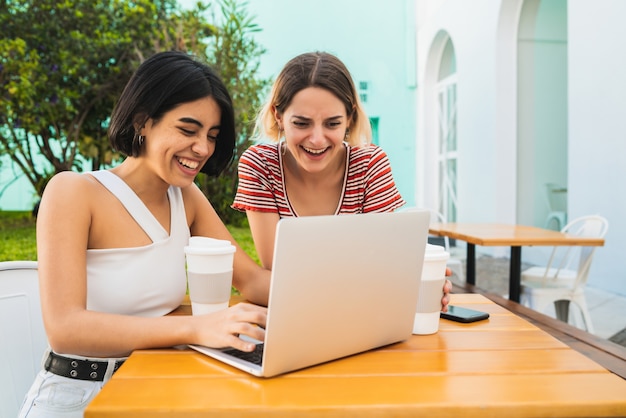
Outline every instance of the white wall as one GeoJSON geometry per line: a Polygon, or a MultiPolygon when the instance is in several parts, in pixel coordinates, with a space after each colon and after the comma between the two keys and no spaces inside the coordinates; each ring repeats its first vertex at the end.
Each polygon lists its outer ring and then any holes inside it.
{"type": "MultiPolygon", "coordinates": [[[[429,150],[428,143],[436,138],[436,128],[428,125],[433,113],[428,95],[429,71],[433,71],[432,48],[444,34],[450,37],[454,45],[457,59],[458,89],[459,209],[458,220],[462,222],[516,222],[517,114],[517,69],[515,49],[517,45],[517,26],[523,0],[417,0],[418,39],[418,151],[429,150]]],[[[597,250],[590,274],[589,285],[620,294],[626,294],[626,274],[621,262],[626,244],[626,195],[623,191],[622,178],[626,177],[626,165],[621,160],[626,153],[626,141],[624,129],[624,111],[626,107],[626,82],[622,69],[626,67],[626,27],[623,20],[626,15],[626,0],[568,0],[567,61],[568,200],[569,218],[598,213],[608,218],[610,224],[605,246],[597,250]]],[[[416,199],[428,206],[435,204],[429,194],[436,186],[429,185],[428,169],[419,168],[421,163],[425,168],[431,155],[425,155],[416,170],[416,199]]],[[[531,262],[547,261],[548,247],[525,247],[522,252],[523,260],[531,262]]],[[[478,251],[508,257],[508,248],[477,247],[478,251]]]]}
{"type": "MultiPolygon", "coordinates": [[[[428,147],[427,143],[436,141],[436,126],[432,126],[432,118],[424,118],[422,113],[432,114],[433,102],[428,90],[429,73],[435,71],[438,65],[438,57],[430,54],[435,38],[443,32],[449,36],[455,48],[458,80],[457,102],[458,124],[458,204],[459,208],[458,221],[504,221],[497,209],[497,199],[512,199],[514,189],[507,182],[503,188],[495,175],[498,160],[496,152],[499,148],[496,136],[496,71],[495,60],[497,20],[497,2],[493,0],[474,0],[470,2],[463,0],[418,1],[417,12],[419,18],[418,37],[418,107],[418,123],[426,125],[418,130],[420,146],[433,150],[437,147],[428,147]]],[[[422,188],[417,184],[418,201],[423,201],[425,206],[437,208],[432,185],[422,188]],[[431,195],[423,195],[424,191],[428,191],[431,195]]],[[[423,176],[425,182],[436,181],[428,173],[436,169],[432,162],[436,155],[422,155],[425,160],[417,163],[429,168],[423,176]]]]}
{"type": "Polygon", "coordinates": [[[601,214],[610,221],[605,247],[597,249],[591,269],[589,285],[626,295],[626,272],[623,261],[626,248],[626,196],[624,182],[626,167],[624,160],[626,153],[626,127],[624,123],[626,112],[626,79],[623,72],[626,67],[626,26],[623,21],[626,16],[626,2],[622,0],[601,0],[592,2],[585,0],[570,0],[568,4],[569,72],[569,197],[570,218],[587,214],[601,214]]]}

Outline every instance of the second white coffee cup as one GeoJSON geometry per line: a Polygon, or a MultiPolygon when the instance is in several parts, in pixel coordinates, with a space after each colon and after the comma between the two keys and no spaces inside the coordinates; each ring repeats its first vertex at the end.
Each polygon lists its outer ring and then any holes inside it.
{"type": "Polygon", "coordinates": [[[189,239],[189,245],[184,248],[186,257],[189,294],[192,305],[192,313],[196,315],[214,312],[228,307],[231,293],[234,254],[236,249],[230,241],[214,239],[207,237],[194,236],[189,239]]]}
{"type": "Polygon", "coordinates": [[[446,278],[446,265],[449,255],[442,246],[427,244],[425,252],[421,281],[413,328],[413,334],[423,335],[436,333],[438,331],[441,306],[441,301],[443,294],[443,288],[446,278]]]}

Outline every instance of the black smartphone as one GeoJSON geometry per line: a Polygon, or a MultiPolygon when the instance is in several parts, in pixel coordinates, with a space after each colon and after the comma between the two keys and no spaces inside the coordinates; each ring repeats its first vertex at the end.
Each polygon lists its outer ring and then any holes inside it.
{"type": "Polygon", "coordinates": [[[489,313],[479,311],[466,308],[448,305],[448,312],[441,312],[439,317],[446,319],[458,322],[467,323],[475,322],[489,318],[489,313]]]}

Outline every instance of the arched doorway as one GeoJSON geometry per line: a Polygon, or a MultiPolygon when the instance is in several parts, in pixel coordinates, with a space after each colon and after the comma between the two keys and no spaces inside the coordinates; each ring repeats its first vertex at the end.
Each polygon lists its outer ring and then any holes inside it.
{"type": "Polygon", "coordinates": [[[445,216],[448,221],[457,221],[457,174],[458,170],[457,137],[457,82],[456,57],[453,44],[449,35],[445,31],[441,31],[434,37],[429,50],[425,70],[424,80],[423,109],[423,154],[421,158],[424,175],[423,190],[425,206],[437,211],[445,216]]]}
{"type": "Polygon", "coordinates": [[[445,219],[452,222],[457,220],[457,174],[458,170],[457,137],[457,88],[456,59],[453,44],[448,36],[441,56],[436,87],[437,93],[438,125],[439,129],[438,140],[438,199],[437,211],[444,215],[445,219]]]}
{"type": "Polygon", "coordinates": [[[559,229],[564,226],[559,222],[546,223],[551,210],[566,211],[568,134],[567,75],[567,0],[524,0],[521,10],[517,38],[517,223],[559,229]]]}

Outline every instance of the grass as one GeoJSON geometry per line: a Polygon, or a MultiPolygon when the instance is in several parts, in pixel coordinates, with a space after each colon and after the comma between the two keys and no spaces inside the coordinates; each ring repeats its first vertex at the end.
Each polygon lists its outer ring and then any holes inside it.
{"type": "Polygon", "coordinates": [[[260,260],[258,258],[250,230],[248,226],[242,227],[238,227],[226,225],[233,237],[246,253],[251,257],[258,263],[256,264],[260,264],[260,260]]]}
{"type": "MultiPolygon", "coordinates": [[[[33,260],[37,260],[36,243],[36,223],[30,212],[12,211],[0,211],[0,234],[2,239],[0,239],[0,261],[33,260]]],[[[250,231],[248,227],[238,227],[228,226],[229,230],[235,239],[239,244],[257,263],[259,262],[250,231]]]]}
{"type": "Polygon", "coordinates": [[[0,228],[2,239],[0,239],[0,261],[33,260],[37,260],[35,228],[35,220],[29,211],[22,212],[16,211],[0,211],[0,228]]]}

